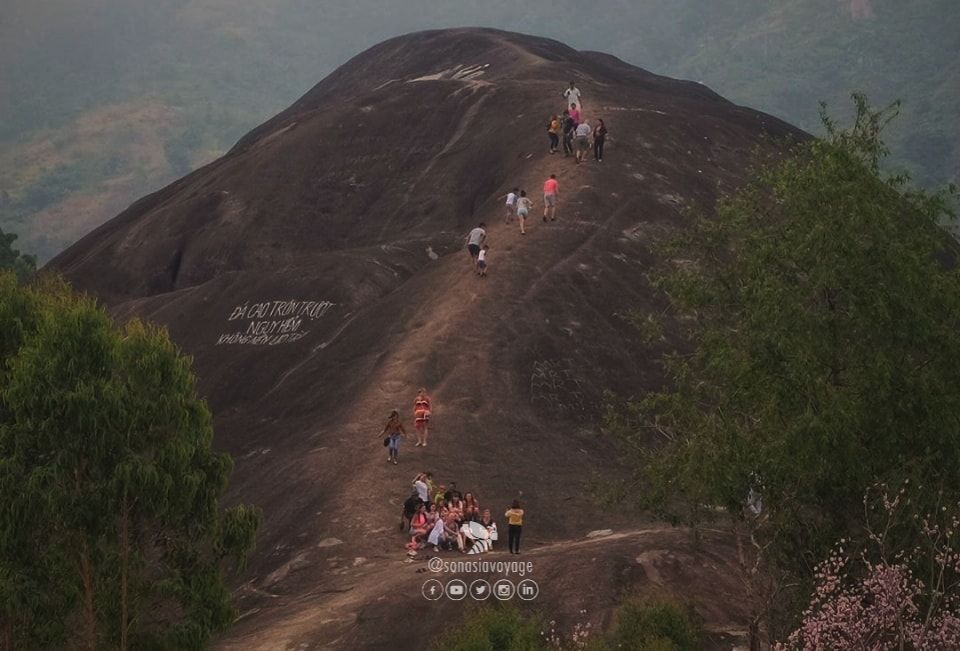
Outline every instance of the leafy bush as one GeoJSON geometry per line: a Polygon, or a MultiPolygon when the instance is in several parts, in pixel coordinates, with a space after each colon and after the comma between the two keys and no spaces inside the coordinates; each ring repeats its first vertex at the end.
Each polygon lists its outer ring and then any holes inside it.
{"type": "Polygon", "coordinates": [[[634,651],[694,651],[699,648],[701,633],[699,623],[688,609],[675,601],[667,599],[646,599],[629,601],[622,606],[610,637],[612,648],[634,651]]]}
{"type": "Polygon", "coordinates": [[[32,276],[36,269],[36,258],[31,255],[23,254],[12,246],[18,236],[11,233],[6,233],[0,228],[0,271],[13,271],[18,279],[22,282],[32,276]]]}
{"type": "Polygon", "coordinates": [[[470,611],[463,627],[454,630],[435,645],[434,649],[446,651],[544,651],[549,648],[541,635],[538,620],[521,615],[514,607],[495,607],[470,611]]]}

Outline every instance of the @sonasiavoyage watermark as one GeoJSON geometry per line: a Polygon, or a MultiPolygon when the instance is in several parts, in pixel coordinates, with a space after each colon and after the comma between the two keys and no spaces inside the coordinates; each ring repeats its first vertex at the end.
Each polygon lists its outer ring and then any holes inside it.
{"type": "Polygon", "coordinates": [[[481,560],[454,560],[448,561],[438,557],[431,557],[427,564],[429,570],[435,573],[473,573],[496,574],[507,576],[515,575],[523,577],[534,572],[533,561],[503,561],[481,560]]]}

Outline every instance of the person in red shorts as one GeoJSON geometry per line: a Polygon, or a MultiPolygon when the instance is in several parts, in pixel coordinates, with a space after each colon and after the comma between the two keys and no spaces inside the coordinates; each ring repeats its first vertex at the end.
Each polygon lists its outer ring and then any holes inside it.
{"type": "Polygon", "coordinates": [[[426,447],[429,431],[429,422],[431,415],[431,400],[425,388],[421,388],[416,396],[414,404],[414,424],[417,438],[416,447],[426,447]]]}
{"type": "Polygon", "coordinates": [[[551,222],[556,220],[556,205],[559,199],[559,185],[555,174],[551,174],[549,178],[544,184],[543,190],[544,196],[544,206],[543,221],[546,222],[549,218],[551,222]]]}

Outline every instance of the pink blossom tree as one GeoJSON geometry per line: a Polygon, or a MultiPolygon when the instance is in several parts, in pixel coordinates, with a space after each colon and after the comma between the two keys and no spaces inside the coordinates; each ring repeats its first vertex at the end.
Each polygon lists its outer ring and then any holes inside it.
{"type": "Polygon", "coordinates": [[[936,513],[925,516],[913,512],[906,485],[892,499],[884,487],[878,487],[865,496],[866,528],[866,545],[858,552],[850,548],[850,540],[840,540],[829,557],[819,565],[814,576],[815,589],[800,625],[784,642],[774,647],[780,651],[827,649],[857,649],[870,650],[903,649],[922,651],[960,650],[960,506],[939,506],[936,513]]]}

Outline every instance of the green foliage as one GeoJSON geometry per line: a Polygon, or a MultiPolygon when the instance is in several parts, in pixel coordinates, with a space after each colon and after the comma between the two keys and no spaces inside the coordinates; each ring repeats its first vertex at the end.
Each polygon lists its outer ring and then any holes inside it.
{"type": "Polygon", "coordinates": [[[21,282],[32,276],[36,270],[36,260],[34,256],[23,254],[12,246],[18,236],[11,233],[5,233],[0,227],[0,272],[5,271],[13,271],[16,276],[21,282]]]}
{"type": "Polygon", "coordinates": [[[788,159],[765,164],[747,187],[718,205],[716,218],[703,218],[666,249],[672,262],[657,283],[669,298],[693,352],[669,356],[666,366],[675,387],[632,406],[662,445],[646,467],[660,508],[695,521],[703,516],[702,505],[719,505],[734,514],[744,513],[749,493],[762,496],[763,512],[757,536],[778,564],[806,576],[834,541],[858,525],[863,489],[881,480],[894,484],[906,478],[941,488],[954,497],[960,492],[960,388],[954,380],[960,361],[960,283],[955,246],[936,225],[945,219],[947,197],[910,190],[902,177],[883,178],[878,169],[886,151],[879,134],[897,110],[870,111],[863,97],[855,96],[856,114],[852,128],[843,131],[825,117],[826,138],[798,146],[788,159]]]}
{"type": "Polygon", "coordinates": [[[677,602],[666,599],[646,599],[629,601],[623,605],[618,613],[615,626],[611,632],[609,647],[629,651],[695,651],[700,648],[701,632],[699,622],[693,613],[677,602]]]}
{"type": "Polygon", "coordinates": [[[10,648],[59,648],[68,640],[86,647],[197,649],[204,646],[212,633],[226,628],[233,616],[223,574],[227,563],[239,564],[252,548],[260,514],[248,507],[219,508],[232,466],[229,456],[213,452],[211,414],[197,394],[189,359],[180,354],[162,329],[136,321],[119,330],[89,298],[76,296],[59,280],[43,279],[30,288],[19,287],[10,273],[0,276],[0,488],[0,640],[10,648]]]}
{"type": "Polygon", "coordinates": [[[625,651],[697,651],[701,640],[701,628],[696,615],[672,599],[648,599],[626,601],[618,611],[614,627],[605,635],[600,632],[591,635],[588,625],[576,624],[567,639],[557,631],[555,620],[545,625],[541,618],[523,615],[514,607],[500,605],[469,610],[466,615],[464,625],[452,630],[435,644],[432,648],[456,651],[547,651],[551,649],[568,649],[580,651],[604,651],[608,649],[621,649],[625,651]]]}
{"type": "Polygon", "coordinates": [[[467,614],[464,626],[453,630],[434,645],[434,649],[448,651],[546,651],[549,647],[541,635],[538,620],[525,617],[512,607],[502,606],[472,610],[467,614]]]}

